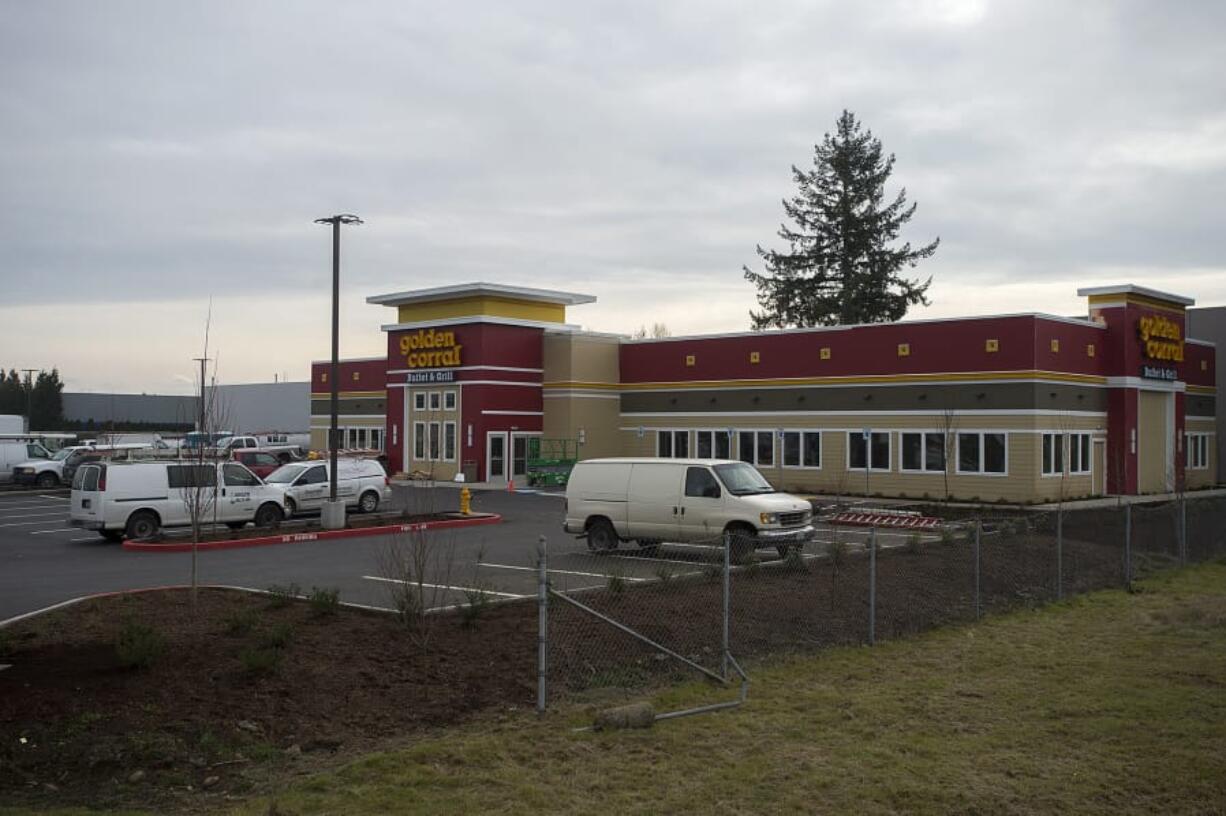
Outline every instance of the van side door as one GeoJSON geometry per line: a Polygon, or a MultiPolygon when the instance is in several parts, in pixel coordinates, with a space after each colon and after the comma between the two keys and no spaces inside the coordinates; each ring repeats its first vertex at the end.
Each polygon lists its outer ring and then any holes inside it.
{"type": "Polygon", "coordinates": [[[324,465],[317,465],[308,469],[298,477],[294,484],[298,489],[294,491],[295,499],[300,510],[313,509],[320,509],[324,500],[330,495],[330,485],[327,470],[324,465]]]}
{"type": "Polygon", "coordinates": [[[631,470],[628,509],[628,538],[669,541],[678,539],[680,531],[680,496],[685,467],[666,462],[654,463],[635,463],[631,470]]]}
{"type": "Polygon", "coordinates": [[[220,501],[222,518],[227,521],[241,521],[253,518],[256,510],[256,504],[262,484],[258,477],[241,464],[233,462],[222,465],[223,488],[220,501]]]}
{"type": "Polygon", "coordinates": [[[693,540],[714,537],[720,534],[724,525],[724,502],[722,488],[714,474],[707,466],[687,466],[683,491],[680,501],[681,510],[680,525],[682,535],[688,540],[693,540]]]}

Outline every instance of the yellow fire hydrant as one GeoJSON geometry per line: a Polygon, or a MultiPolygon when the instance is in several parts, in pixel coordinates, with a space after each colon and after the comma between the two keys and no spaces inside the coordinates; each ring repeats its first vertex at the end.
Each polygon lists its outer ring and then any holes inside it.
{"type": "Polygon", "coordinates": [[[460,513],[465,516],[470,514],[471,510],[471,492],[467,487],[463,487],[460,492],[460,513]]]}

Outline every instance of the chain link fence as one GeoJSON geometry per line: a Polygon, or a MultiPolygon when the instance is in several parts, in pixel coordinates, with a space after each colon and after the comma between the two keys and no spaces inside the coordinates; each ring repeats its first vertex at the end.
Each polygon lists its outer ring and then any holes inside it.
{"type": "MultiPolygon", "coordinates": [[[[641,543],[590,553],[581,541],[546,553],[543,540],[538,562],[541,635],[538,658],[538,709],[558,700],[598,700],[658,685],[701,678],[745,694],[745,677],[737,661],[772,654],[810,652],[837,645],[872,644],[1019,608],[1032,608],[1069,596],[1106,588],[1129,588],[1133,580],[1167,568],[1226,556],[1226,498],[1184,498],[1153,504],[1126,504],[1082,510],[986,511],[926,531],[820,525],[815,540],[800,548],[754,549],[748,539],[726,536],[682,544],[641,543]]],[[[734,700],[678,714],[737,705],[734,700]]]]}

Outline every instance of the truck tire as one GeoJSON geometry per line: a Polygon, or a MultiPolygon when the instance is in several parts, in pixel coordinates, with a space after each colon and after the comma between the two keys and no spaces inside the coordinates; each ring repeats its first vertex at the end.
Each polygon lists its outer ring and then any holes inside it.
{"type": "Polygon", "coordinates": [[[587,529],[587,541],[590,550],[594,552],[603,552],[618,549],[619,539],[611,522],[603,518],[597,518],[590,522],[587,529]]]}
{"type": "Polygon", "coordinates": [[[284,512],[281,507],[273,503],[269,502],[260,506],[255,515],[254,522],[256,527],[278,527],[284,517],[284,512]]]}
{"type": "Polygon", "coordinates": [[[377,493],[373,491],[367,491],[361,495],[358,505],[358,510],[363,513],[373,513],[378,509],[379,503],[379,497],[377,493]]]}
{"type": "Polygon", "coordinates": [[[160,531],[160,520],[155,512],[147,510],[142,510],[132,514],[128,519],[125,528],[125,534],[128,539],[136,540],[154,538],[160,531]]]}
{"type": "Polygon", "coordinates": [[[38,475],[35,483],[39,488],[48,489],[58,487],[60,483],[58,476],[54,472],[47,471],[38,475]]]}

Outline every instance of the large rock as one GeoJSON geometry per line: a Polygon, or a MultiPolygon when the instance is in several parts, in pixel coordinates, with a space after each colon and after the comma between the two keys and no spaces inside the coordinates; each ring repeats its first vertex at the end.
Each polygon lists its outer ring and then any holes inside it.
{"type": "Polygon", "coordinates": [[[648,703],[635,703],[630,705],[613,708],[599,712],[595,718],[594,729],[599,730],[637,728],[650,728],[654,724],[655,716],[653,707],[648,703]]]}

